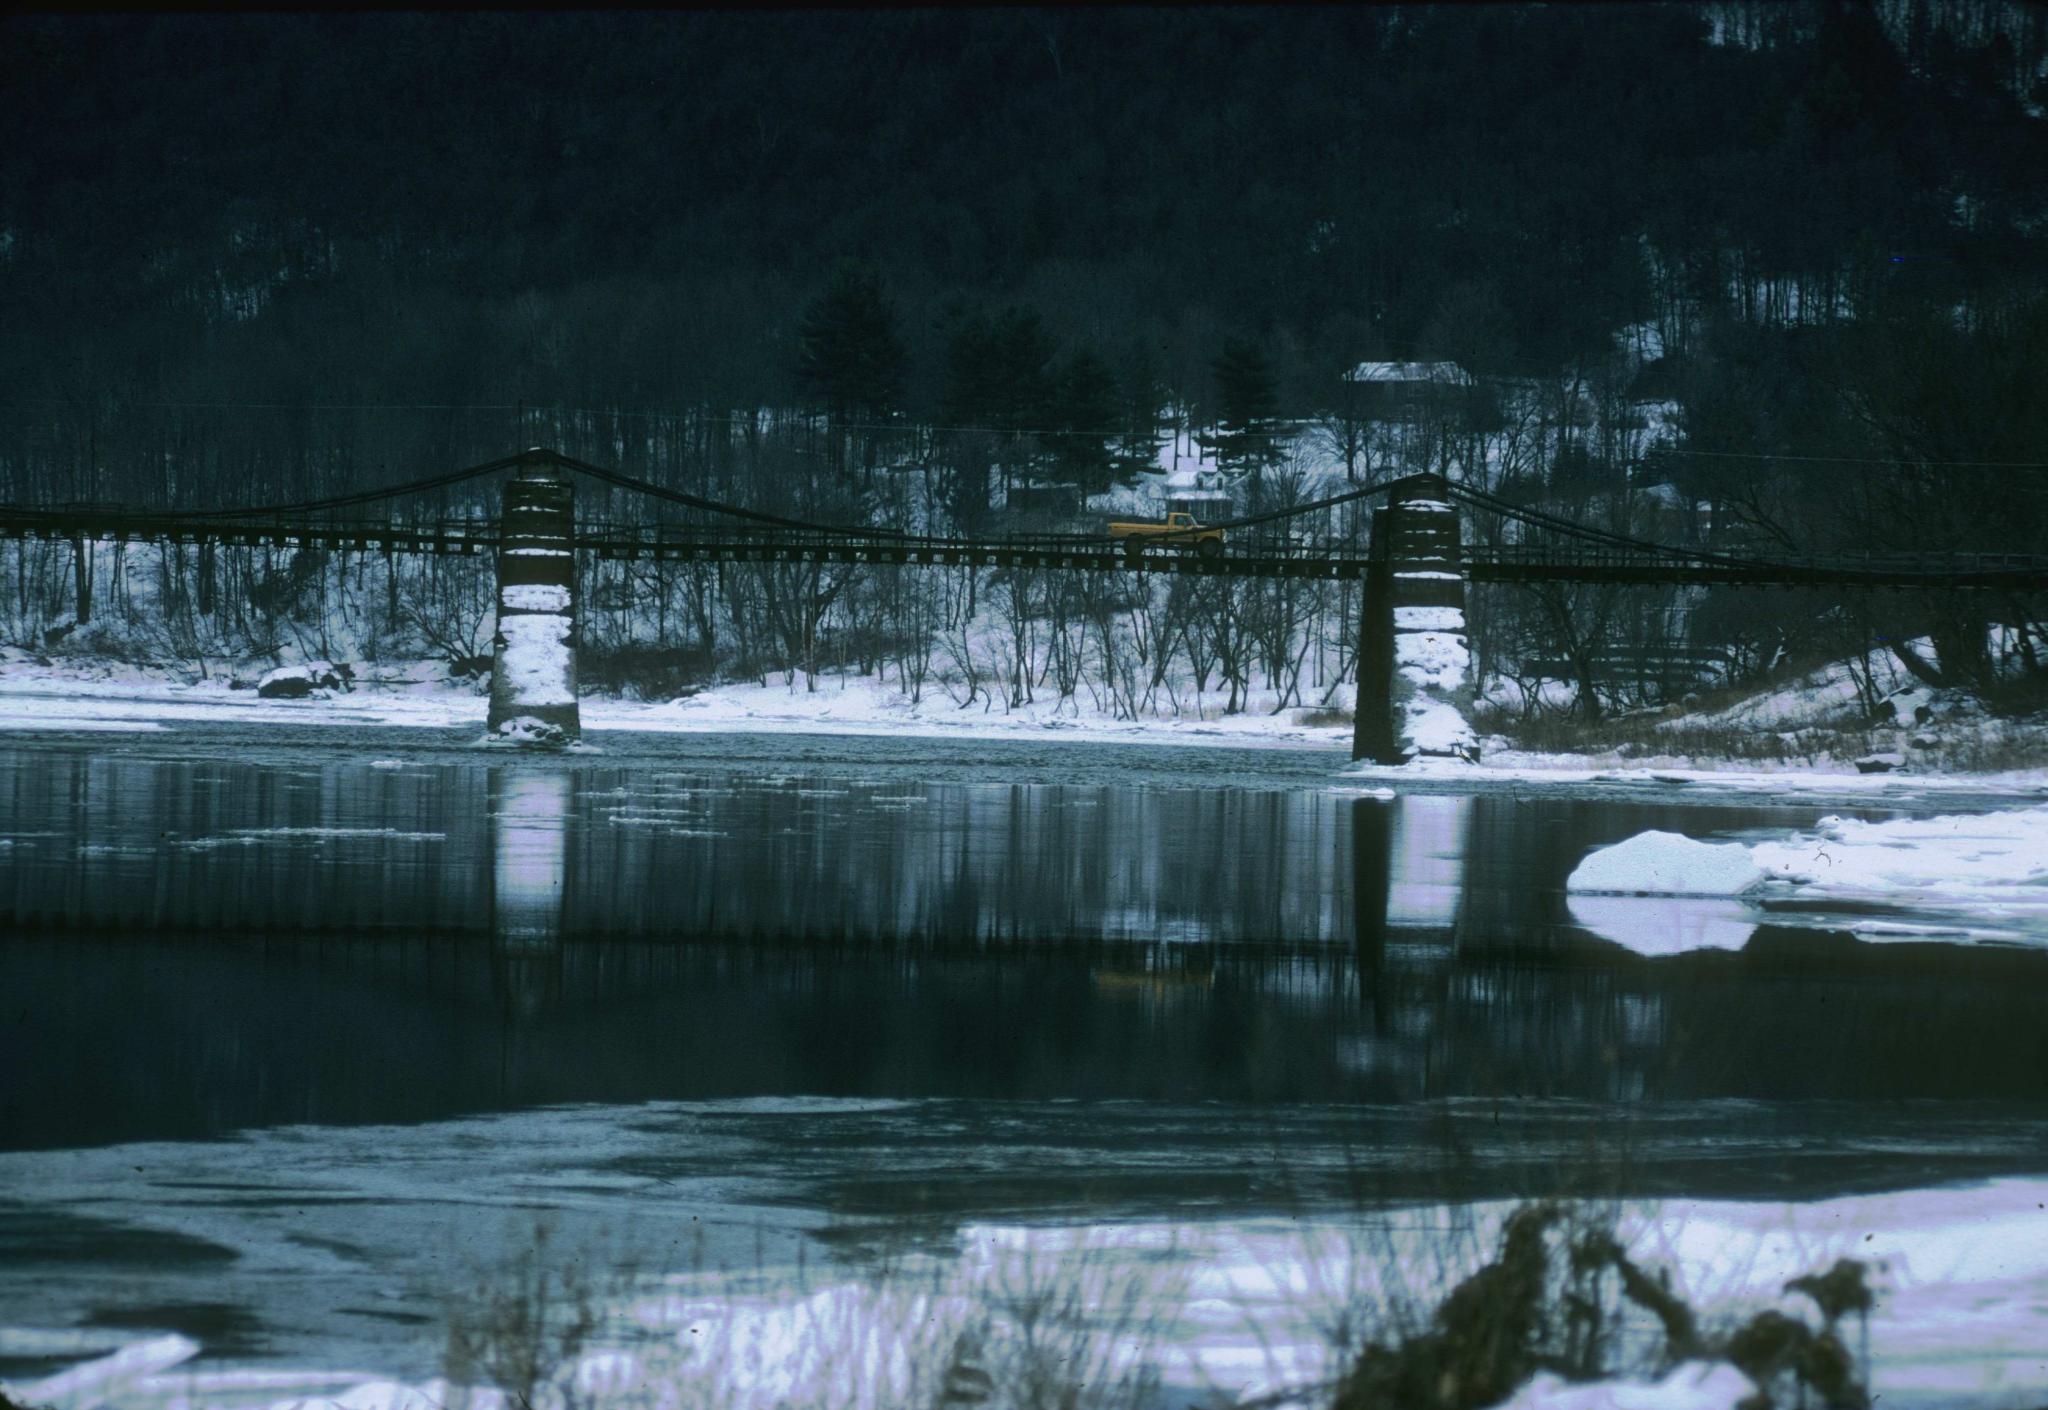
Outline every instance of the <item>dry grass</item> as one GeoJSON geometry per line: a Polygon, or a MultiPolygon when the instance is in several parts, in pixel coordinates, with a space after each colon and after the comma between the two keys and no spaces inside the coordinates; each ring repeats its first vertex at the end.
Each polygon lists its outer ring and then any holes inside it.
{"type": "MultiPolygon", "coordinates": [[[[545,1238],[451,1308],[447,1372],[464,1410],[710,1410],[758,1405],[797,1410],[1134,1410],[1165,1404],[1155,1364],[1192,1334],[1177,1322],[1189,1288],[1157,1275],[1173,1248],[1120,1248],[1112,1226],[1101,1243],[978,1263],[886,1254],[814,1286],[807,1269],[705,1281],[687,1273],[640,1280],[622,1274],[601,1289],[549,1253],[545,1238]]],[[[1866,1405],[1867,1355],[1851,1353],[1840,1324],[1871,1309],[1861,1264],[1846,1260],[1784,1289],[1818,1308],[1818,1320],[1771,1308],[1716,1322],[1691,1308],[1662,1269],[1640,1266],[1617,1238],[1618,1205],[1598,1199],[1529,1201],[1479,1218],[1452,1204],[1440,1229],[1396,1228],[1403,1211],[1381,1210],[1364,1230],[1271,1271],[1274,1283],[1337,1315],[1325,1325],[1327,1380],[1292,1383],[1243,1403],[1221,1390],[1190,1405],[1318,1406],[1333,1410],[1476,1410],[1499,1402],[1540,1372],[1575,1383],[1617,1377],[1654,1381],[1683,1361],[1728,1361],[1760,1387],[1754,1410],[1797,1404],[1859,1410],[1866,1405]]]]}

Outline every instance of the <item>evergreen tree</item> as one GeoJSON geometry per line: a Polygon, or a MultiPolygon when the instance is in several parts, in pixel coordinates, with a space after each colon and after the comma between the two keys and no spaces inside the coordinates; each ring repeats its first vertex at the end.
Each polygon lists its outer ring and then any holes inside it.
{"type": "Polygon", "coordinates": [[[1158,353],[1151,343],[1142,340],[1134,345],[1118,381],[1119,435],[1114,457],[1114,472],[1126,480],[1157,468],[1162,428],[1162,412],[1168,394],[1160,375],[1158,353]]]}
{"type": "Polygon", "coordinates": [[[1054,375],[1053,431],[1049,439],[1057,474],[1078,484],[1084,494],[1099,494],[1109,487],[1116,467],[1111,445],[1119,412],[1117,384],[1107,363],[1092,345],[1086,343],[1061,358],[1054,375]]]}
{"type": "Polygon", "coordinates": [[[1055,397],[1054,342],[1036,309],[1015,305],[996,310],[981,309],[956,319],[948,338],[944,416],[952,426],[991,430],[1009,439],[1048,427],[1055,397]]]}
{"type": "Polygon", "coordinates": [[[1276,465],[1281,459],[1277,380],[1269,359],[1256,342],[1228,337],[1213,367],[1217,400],[1215,429],[1205,442],[1214,449],[1219,468],[1246,474],[1276,465]]]}
{"type": "Polygon", "coordinates": [[[897,331],[893,306],[874,267],[844,260],[835,269],[826,289],[805,311],[800,325],[796,372],[801,387],[824,405],[832,421],[834,468],[843,468],[847,430],[861,447],[864,468],[872,472],[880,429],[901,402],[908,361],[906,346],[897,331]]]}

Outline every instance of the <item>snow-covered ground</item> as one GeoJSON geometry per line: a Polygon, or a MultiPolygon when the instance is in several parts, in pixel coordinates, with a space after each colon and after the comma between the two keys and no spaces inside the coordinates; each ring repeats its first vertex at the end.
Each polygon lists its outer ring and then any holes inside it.
{"type": "Polygon", "coordinates": [[[1782,794],[1803,799],[1854,797],[1876,801],[1925,794],[1967,794],[2021,797],[2048,796],[2048,769],[2034,768],[1973,773],[1899,772],[1866,774],[1847,768],[1704,761],[1687,758],[1670,764],[1644,761],[1604,762],[1588,756],[1501,751],[1484,755],[1477,764],[1448,759],[1422,758],[1398,767],[1361,762],[1344,769],[1344,779],[1364,789],[1415,787],[1478,789],[1532,785],[1660,791],[1675,794],[1732,791],[1748,794],[1782,794]]]}
{"type": "MultiPolygon", "coordinates": [[[[880,734],[1288,747],[1349,751],[1353,727],[1306,709],[1275,710],[1272,692],[1254,692],[1245,710],[1226,715],[1220,693],[1181,701],[1181,712],[1129,718],[1047,693],[1031,703],[1007,706],[984,691],[963,706],[964,691],[933,682],[915,703],[890,680],[824,673],[810,691],[802,679],[719,685],[678,700],[646,702],[587,694],[579,702],[586,735],[608,731],[880,734]]],[[[25,652],[0,647],[0,734],[175,731],[183,723],[359,724],[483,732],[487,701],[481,683],[452,677],[441,661],[411,661],[358,667],[352,691],[319,691],[300,699],[261,699],[253,689],[234,689],[218,675],[192,684],[183,671],[88,660],[39,661],[25,652]]],[[[2048,768],[1948,773],[1911,766],[1893,772],[1861,773],[1847,760],[1801,765],[1671,757],[1621,758],[1516,752],[1491,739],[1477,763],[1426,757],[1402,766],[1351,765],[1342,780],[1366,789],[1472,790],[1533,785],[1686,794],[1705,790],[1883,799],[1928,794],[2048,796],[2048,768]]],[[[1333,703],[1349,707],[1348,687],[1333,703]]]]}
{"type": "MultiPolygon", "coordinates": [[[[1083,708],[1073,700],[1043,700],[1008,708],[982,694],[964,707],[936,685],[914,703],[897,688],[874,678],[821,676],[814,692],[799,677],[793,682],[726,684],[674,701],[653,703],[586,695],[580,702],[584,731],[627,730],[658,732],[728,731],[923,734],[970,737],[1057,737],[1155,743],[1187,742],[1349,748],[1350,725],[1302,724],[1300,709],[1273,713],[1271,698],[1237,714],[1223,714],[1220,696],[1180,714],[1131,719],[1083,708]]],[[[42,665],[18,659],[0,663],[0,732],[171,729],[184,722],[341,724],[356,723],[483,731],[487,699],[474,685],[451,678],[439,663],[420,662],[358,673],[355,690],[320,692],[302,699],[265,699],[216,679],[190,685],[164,672],[127,667],[42,665]]]]}
{"type": "Polygon", "coordinates": [[[1749,843],[1710,843],[1654,830],[1594,852],[1582,861],[1566,883],[1573,914],[1585,926],[1640,951],[1662,953],[1691,948],[1739,948],[1772,903],[1826,901],[1838,908],[1827,923],[1871,941],[1936,940],[2048,947],[2048,806],[1989,812],[1867,821],[1826,817],[1813,830],[1749,843]],[[1681,924],[1645,926],[1645,902],[1661,903],[1681,924]]]}
{"type": "MultiPolygon", "coordinates": [[[[880,1279],[819,1272],[764,1289],[747,1276],[682,1274],[640,1279],[598,1297],[596,1335],[547,1371],[533,1403],[545,1407],[872,1407],[939,1403],[950,1376],[998,1390],[987,1405],[1038,1403],[1020,1395],[1035,1371],[1100,1387],[1155,1381],[1138,1406],[1321,1404],[1356,1335],[1386,1335],[1391,1311],[1420,1316],[1494,1251],[1513,1202],[1398,1208],[1345,1220],[1251,1219],[1074,1225],[965,1224],[950,1254],[908,1254],[880,1279]]],[[[1799,1203],[1664,1199],[1622,1207],[1616,1234],[1640,1266],[1670,1272],[1672,1287],[1700,1311],[1710,1336],[1767,1307],[1814,1322],[1812,1309],[1784,1294],[1785,1282],[1848,1257],[1864,1261],[1877,1298],[1868,1326],[1874,1398],[1886,1406],[2036,1407],[2048,1389],[2048,1179],[2006,1179],[1799,1203]]],[[[349,1370],[187,1367],[199,1347],[184,1337],[136,1334],[129,1341],[67,1329],[0,1328],[0,1352],[111,1355],[10,1389],[17,1398],[63,1410],[173,1410],[342,1407],[346,1410],[500,1410],[507,1396],[438,1379],[412,1384],[349,1370]]],[[[1509,1402],[1519,1410],[1613,1407],[1731,1409],[1754,1389],[1726,1363],[1703,1361],[1660,1385],[1620,1382],[1575,1387],[1541,1376],[1509,1402]]]]}

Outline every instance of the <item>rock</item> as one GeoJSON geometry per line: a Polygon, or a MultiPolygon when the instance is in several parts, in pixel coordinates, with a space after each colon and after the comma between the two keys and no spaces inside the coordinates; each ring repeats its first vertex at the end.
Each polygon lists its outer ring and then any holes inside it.
{"type": "Polygon", "coordinates": [[[272,673],[266,675],[257,685],[259,697],[267,699],[290,699],[307,697],[313,694],[316,687],[313,679],[300,674],[278,675],[272,673]]]}
{"type": "Polygon", "coordinates": [[[78,624],[74,621],[67,621],[46,627],[42,633],[44,646],[54,646],[76,631],[78,624]]]}
{"type": "Polygon", "coordinates": [[[291,699],[307,697],[320,690],[344,690],[352,688],[354,674],[352,666],[324,661],[316,661],[294,666],[280,667],[266,673],[256,684],[258,696],[268,699],[291,699]]]}
{"type": "Polygon", "coordinates": [[[1870,774],[1891,772],[1902,767],[1905,761],[1902,754],[1895,752],[1880,752],[1866,755],[1858,758],[1853,761],[1859,773],[1870,774]]]}
{"type": "Polygon", "coordinates": [[[571,741],[569,734],[559,726],[531,716],[516,716],[501,723],[487,739],[494,742],[551,747],[566,747],[571,741]]]}
{"type": "Polygon", "coordinates": [[[454,678],[477,677],[486,677],[490,674],[493,664],[493,655],[488,653],[453,658],[449,666],[449,675],[454,678]]]}
{"type": "Polygon", "coordinates": [[[1921,749],[1930,749],[1939,748],[1941,741],[1939,737],[1930,731],[1919,731],[1910,736],[1909,743],[1913,747],[1921,749]]]}

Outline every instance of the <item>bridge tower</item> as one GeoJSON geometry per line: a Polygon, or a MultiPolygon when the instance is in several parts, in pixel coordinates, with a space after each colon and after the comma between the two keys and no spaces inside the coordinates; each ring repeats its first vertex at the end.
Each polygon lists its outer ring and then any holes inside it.
{"type": "Polygon", "coordinates": [[[573,487],[566,477],[536,451],[505,488],[497,566],[497,618],[487,730],[494,736],[529,742],[567,742],[581,737],[576,670],[574,523],[573,487]]]}
{"type": "Polygon", "coordinates": [[[1476,759],[1477,744],[1468,722],[1471,703],[1460,520],[1443,476],[1419,476],[1391,494],[1387,505],[1374,512],[1361,618],[1353,758],[1393,764],[1405,763],[1420,755],[1476,759]]]}

